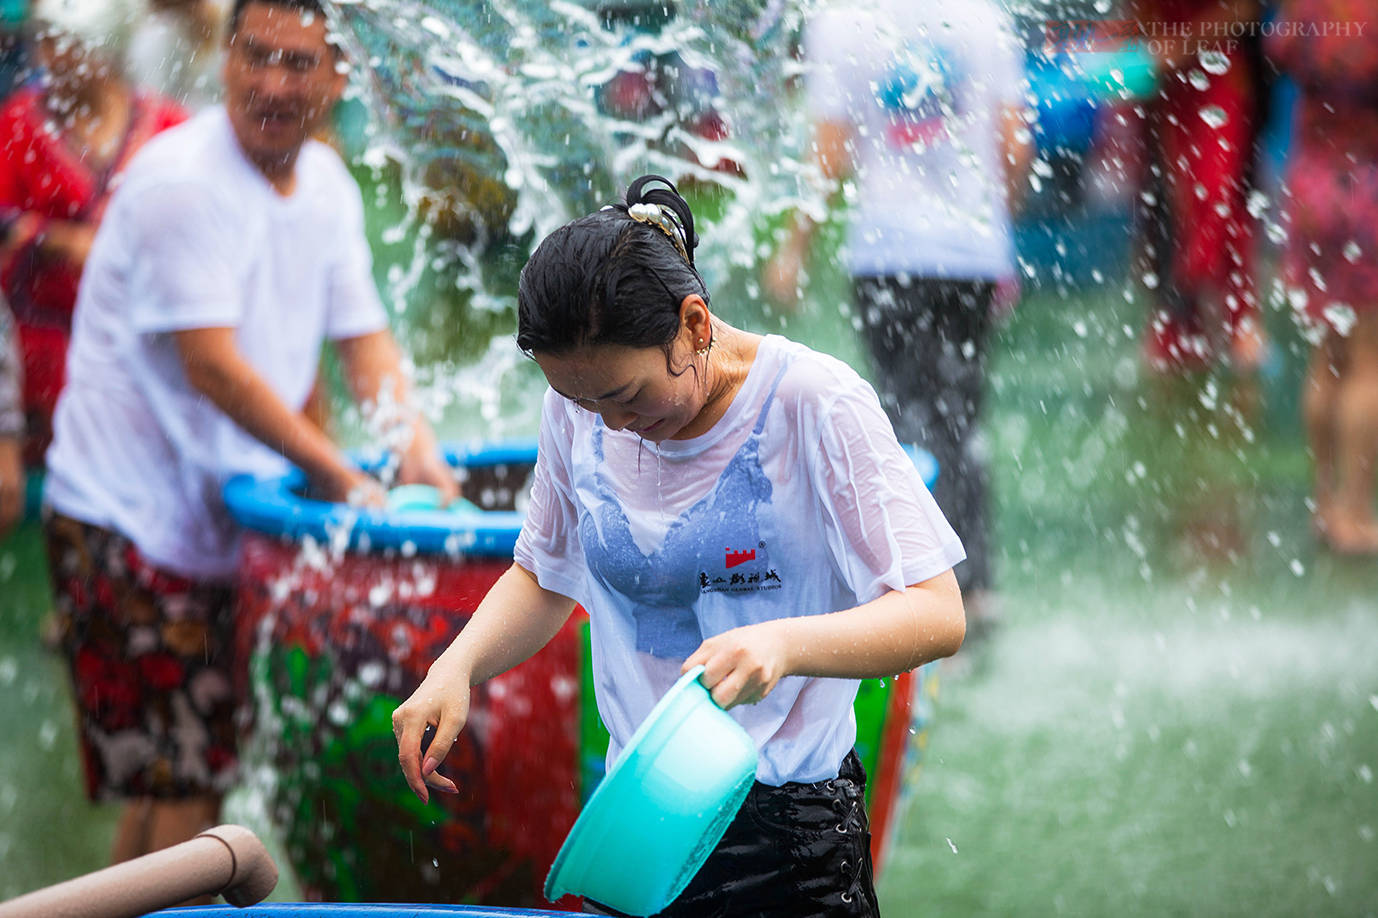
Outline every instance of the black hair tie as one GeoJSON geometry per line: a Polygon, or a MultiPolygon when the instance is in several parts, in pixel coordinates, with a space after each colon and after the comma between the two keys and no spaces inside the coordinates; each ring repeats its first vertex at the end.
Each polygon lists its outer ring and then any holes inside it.
{"type": "Polygon", "coordinates": [[[688,204],[678,192],[673,182],[660,175],[648,174],[635,179],[628,188],[625,205],[617,209],[623,209],[634,219],[657,226],[669,236],[677,249],[690,265],[694,266],[694,250],[700,242],[694,229],[694,218],[688,204]],[[660,183],[667,187],[646,189],[646,185],[660,183]]]}

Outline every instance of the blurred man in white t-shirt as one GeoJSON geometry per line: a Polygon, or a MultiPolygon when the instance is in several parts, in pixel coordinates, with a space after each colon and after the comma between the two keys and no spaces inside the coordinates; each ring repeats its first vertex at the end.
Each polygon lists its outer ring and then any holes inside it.
{"type": "MultiPolygon", "coordinates": [[[[89,796],[127,801],[113,850],[116,862],[184,840],[217,820],[220,800],[235,775],[234,695],[233,596],[229,583],[237,562],[239,534],[221,502],[221,486],[235,472],[281,473],[291,462],[305,471],[323,498],[380,502],[380,491],[303,412],[317,375],[322,342],[332,340],[355,397],[366,404],[407,404],[405,374],[372,278],[360,192],[335,152],[310,138],[339,97],[346,79],[317,0],[237,0],[229,20],[224,71],[225,103],[154,139],[133,160],[109,206],[82,276],[68,361],[68,384],[57,407],[46,494],[49,552],[64,649],[71,659],[89,796]]],[[[449,499],[457,490],[424,419],[411,415],[409,445],[402,450],[401,479],[435,484],[449,499]]]]}
{"type": "MultiPolygon", "coordinates": [[[[991,0],[881,0],[866,5],[842,4],[827,7],[809,23],[805,37],[808,107],[815,124],[815,147],[821,174],[831,182],[852,175],[856,184],[844,257],[854,281],[854,300],[876,368],[876,388],[902,442],[918,443],[937,457],[941,474],[932,492],[967,549],[968,560],[956,569],[974,631],[980,627],[989,609],[986,470],[975,435],[985,377],[985,344],[996,287],[1015,273],[1010,208],[1018,198],[1032,154],[1025,98],[1022,51],[1007,13],[991,0]]],[[[764,285],[775,300],[793,303],[815,225],[801,214],[793,232],[767,268],[764,285]]]]}

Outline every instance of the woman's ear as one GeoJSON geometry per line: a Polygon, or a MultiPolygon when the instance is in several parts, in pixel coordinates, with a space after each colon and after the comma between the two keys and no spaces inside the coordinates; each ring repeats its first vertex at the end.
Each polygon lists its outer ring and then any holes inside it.
{"type": "Polygon", "coordinates": [[[699,294],[689,294],[682,300],[680,310],[682,327],[688,331],[692,348],[698,350],[706,346],[712,340],[711,315],[707,304],[699,294]]]}

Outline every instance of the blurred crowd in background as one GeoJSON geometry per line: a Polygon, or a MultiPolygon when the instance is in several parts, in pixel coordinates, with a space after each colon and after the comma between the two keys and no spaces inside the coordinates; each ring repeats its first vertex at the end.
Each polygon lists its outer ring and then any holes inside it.
{"type": "MultiPolygon", "coordinates": [[[[1317,345],[1302,400],[1315,463],[1315,530],[1340,552],[1378,554],[1378,525],[1372,511],[1373,397],[1373,197],[1374,41],[1361,5],[1335,0],[1138,0],[1114,8],[1029,5],[967,16],[991,36],[1011,31],[1017,44],[1014,103],[991,130],[1009,148],[1013,113],[1025,118],[1012,183],[1010,216],[1027,225],[1054,212],[1086,214],[1053,233],[1021,235],[1019,264],[1047,267],[1049,246],[1075,252],[1040,280],[1105,267],[1095,249],[1112,250],[1094,214],[1134,210],[1134,271],[1155,304],[1144,328],[1144,363],[1157,372],[1194,372],[1225,364],[1246,375],[1266,368],[1269,348],[1259,304],[1280,289],[1317,345]],[[1088,99],[1080,66],[1091,57],[1121,59],[1114,93],[1088,99]],[[1259,252],[1277,243],[1259,231],[1266,224],[1285,240],[1279,272],[1259,252]],[[1152,59],[1147,86],[1133,86],[1144,58],[1152,59]]],[[[15,325],[7,339],[24,369],[7,383],[21,388],[24,429],[16,459],[13,420],[0,449],[0,521],[13,522],[22,499],[19,467],[40,468],[64,368],[65,349],[80,271],[94,230],[120,172],[147,138],[219,99],[224,0],[7,0],[0,14],[0,86],[5,143],[0,173],[0,283],[15,325]]],[[[663,55],[615,76],[598,90],[598,104],[612,116],[634,120],[680,110],[693,134],[712,140],[729,137],[730,127],[710,102],[717,88],[712,72],[663,55]]],[[[892,73],[890,119],[908,119],[922,131],[954,98],[963,75],[935,58],[892,73]]],[[[951,265],[927,273],[995,284],[991,310],[997,314],[1015,301],[1021,274],[1010,257],[1008,267],[982,267],[970,278],[951,265]]],[[[778,302],[788,302],[798,270],[776,259],[767,266],[764,288],[778,302]]],[[[646,4],[610,4],[609,22],[655,20],[646,4]]],[[[846,120],[820,114],[819,150],[839,141],[827,131],[846,120]]],[[[921,267],[872,266],[860,274],[926,273],[921,267]]],[[[877,167],[860,156],[862,194],[874,184],[877,167]]],[[[942,196],[941,182],[928,181],[928,193],[942,196]]],[[[957,401],[979,402],[979,387],[957,401]]]]}

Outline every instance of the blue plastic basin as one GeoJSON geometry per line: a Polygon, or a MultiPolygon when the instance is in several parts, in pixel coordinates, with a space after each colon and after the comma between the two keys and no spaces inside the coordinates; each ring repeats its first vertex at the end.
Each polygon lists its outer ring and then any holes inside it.
{"type": "Polygon", "coordinates": [[[321,903],[264,903],[242,908],[218,906],[176,907],[152,913],[147,917],[168,918],[539,918],[568,918],[569,913],[535,909],[454,905],[381,903],[325,904],[321,903]]]}

